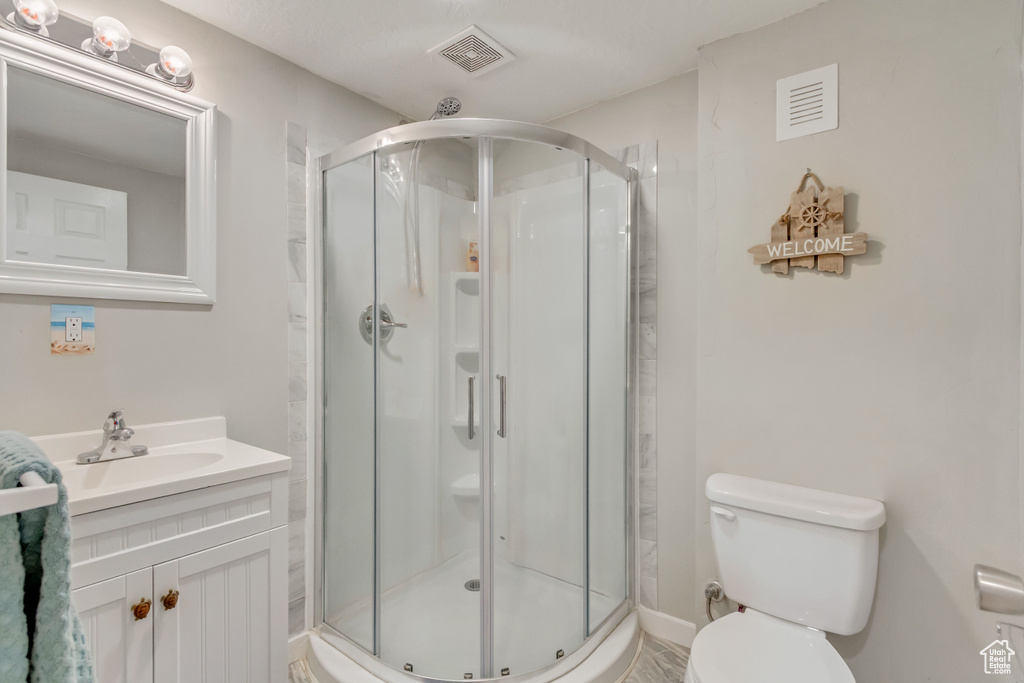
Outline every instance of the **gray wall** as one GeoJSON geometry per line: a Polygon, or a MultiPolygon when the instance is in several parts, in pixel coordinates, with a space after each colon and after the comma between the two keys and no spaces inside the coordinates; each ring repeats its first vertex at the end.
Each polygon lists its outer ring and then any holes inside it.
{"type": "Polygon", "coordinates": [[[124,21],[138,40],[154,45],[177,44],[187,50],[194,60],[197,84],[193,94],[218,104],[218,266],[217,303],[211,307],[95,300],[97,350],[94,356],[74,357],[50,356],[48,337],[49,305],[64,298],[0,295],[0,371],[5,389],[0,393],[0,428],[16,429],[32,435],[98,428],[111,407],[124,407],[129,424],[225,414],[230,437],[285,453],[287,430],[287,337],[284,324],[287,302],[285,121],[301,122],[324,137],[348,142],[398,122],[399,115],[155,0],[63,0],[60,9],[90,19],[107,13],[124,21]]]}
{"type": "Polygon", "coordinates": [[[983,680],[979,650],[995,638],[995,617],[974,609],[971,576],[974,561],[1020,570],[1019,453],[1021,278],[1021,2],[988,3],[834,0],[786,20],[702,49],[698,80],[692,73],[549,122],[610,150],[646,137],[659,139],[658,610],[704,625],[702,583],[716,575],[703,487],[709,473],[725,471],[883,499],[887,506],[875,607],[867,628],[859,636],[831,638],[859,680],[983,680]],[[847,187],[847,228],[870,233],[869,253],[849,260],[843,277],[801,270],[781,278],[754,264],[745,249],[763,241],[808,165],[828,183],[847,187]],[[835,62],[840,64],[840,129],[779,144],[775,140],[775,80],[835,62]],[[699,175],[699,235],[692,189],[699,175]]]}
{"type": "Polygon", "coordinates": [[[692,502],[695,465],[695,391],[697,255],[697,71],[693,71],[549,122],[545,124],[577,135],[610,152],[638,142],[657,139],[657,254],[657,433],[657,610],[694,622],[692,593],[694,584],[694,509],[692,502]]]}
{"type": "Polygon", "coordinates": [[[787,20],[706,46],[700,52],[699,109],[700,164],[697,467],[693,496],[697,517],[695,613],[700,582],[715,575],[703,482],[710,473],[723,471],[882,499],[887,507],[873,617],[861,635],[831,638],[860,681],[984,681],[979,651],[995,638],[995,617],[973,607],[972,566],[978,561],[1019,571],[1019,451],[1021,212],[1021,1],[833,0],[787,20]],[[827,184],[846,186],[846,230],[870,233],[868,254],[848,259],[843,277],[793,268],[785,278],[753,265],[746,248],[769,240],[769,231],[808,166],[827,184]],[[835,131],[780,143],[775,142],[775,80],[838,61],[841,127],[835,131]]]}

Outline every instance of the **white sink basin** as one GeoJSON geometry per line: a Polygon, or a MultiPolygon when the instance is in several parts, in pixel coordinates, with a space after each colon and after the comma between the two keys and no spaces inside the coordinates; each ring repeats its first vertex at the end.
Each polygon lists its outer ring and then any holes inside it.
{"type": "Polygon", "coordinates": [[[149,454],[116,460],[80,465],[76,463],[77,454],[94,449],[102,441],[102,432],[98,430],[32,438],[60,470],[67,490],[71,515],[78,515],[142,501],[288,470],[292,464],[289,457],[226,438],[226,420],[222,417],[134,426],[133,445],[149,447],[149,454]]]}
{"type": "Polygon", "coordinates": [[[199,471],[223,460],[225,456],[221,453],[179,453],[162,455],[152,454],[85,465],[66,461],[59,464],[65,485],[71,491],[87,491],[100,489],[113,490],[138,487],[161,480],[191,476],[199,471]]]}

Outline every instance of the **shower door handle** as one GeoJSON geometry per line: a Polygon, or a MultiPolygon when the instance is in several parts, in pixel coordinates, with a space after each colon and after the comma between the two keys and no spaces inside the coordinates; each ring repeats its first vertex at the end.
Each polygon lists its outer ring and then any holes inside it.
{"type": "Polygon", "coordinates": [[[475,422],[474,411],[474,376],[469,376],[468,381],[468,437],[471,441],[475,437],[474,420],[475,422]]]}
{"type": "Polygon", "coordinates": [[[496,375],[499,382],[499,398],[500,402],[499,406],[499,428],[497,435],[502,438],[506,438],[506,376],[500,375],[496,375]]]}

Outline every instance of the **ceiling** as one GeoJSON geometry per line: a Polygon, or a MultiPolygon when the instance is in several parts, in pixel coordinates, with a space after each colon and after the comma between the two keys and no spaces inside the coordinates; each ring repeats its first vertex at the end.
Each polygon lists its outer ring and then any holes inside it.
{"type": "Polygon", "coordinates": [[[441,97],[454,96],[463,100],[462,116],[505,118],[540,123],[696,68],[698,47],[713,41],[762,26],[818,4],[822,0],[163,0],[168,3],[415,120],[429,118],[441,97]],[[473,23],[516,55],[514,61],[474,78],[438,56],[428,55],[428,51],[473,23]]]}

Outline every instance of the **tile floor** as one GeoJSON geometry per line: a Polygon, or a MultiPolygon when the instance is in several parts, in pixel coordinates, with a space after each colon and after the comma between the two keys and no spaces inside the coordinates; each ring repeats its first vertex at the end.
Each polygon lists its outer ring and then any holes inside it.
{"type": "Polygon", "coordinates": [[[305,660],[301,660],[291,664],[289,668],[289,674],[288,683],[318,683],[310,671],[305,660]]]}
{"type": "MultiPolygon", "coordinates": [[[[689,649],[653,637],[645,634],[641,652],[631,671],[623,683],[680,683],[683,679],[689,655],[689,649]]],[[[289,672],[289,683],[317,683],[304,660],[291,664],[289,672]]]]}
{"type": "Polygon", "coordinates": [[[624,683],[677,683],[682,682],[689,656],[689,650],[679,645],[660,640],[645,633],[645,640],[639,657],[624,683]]]}

